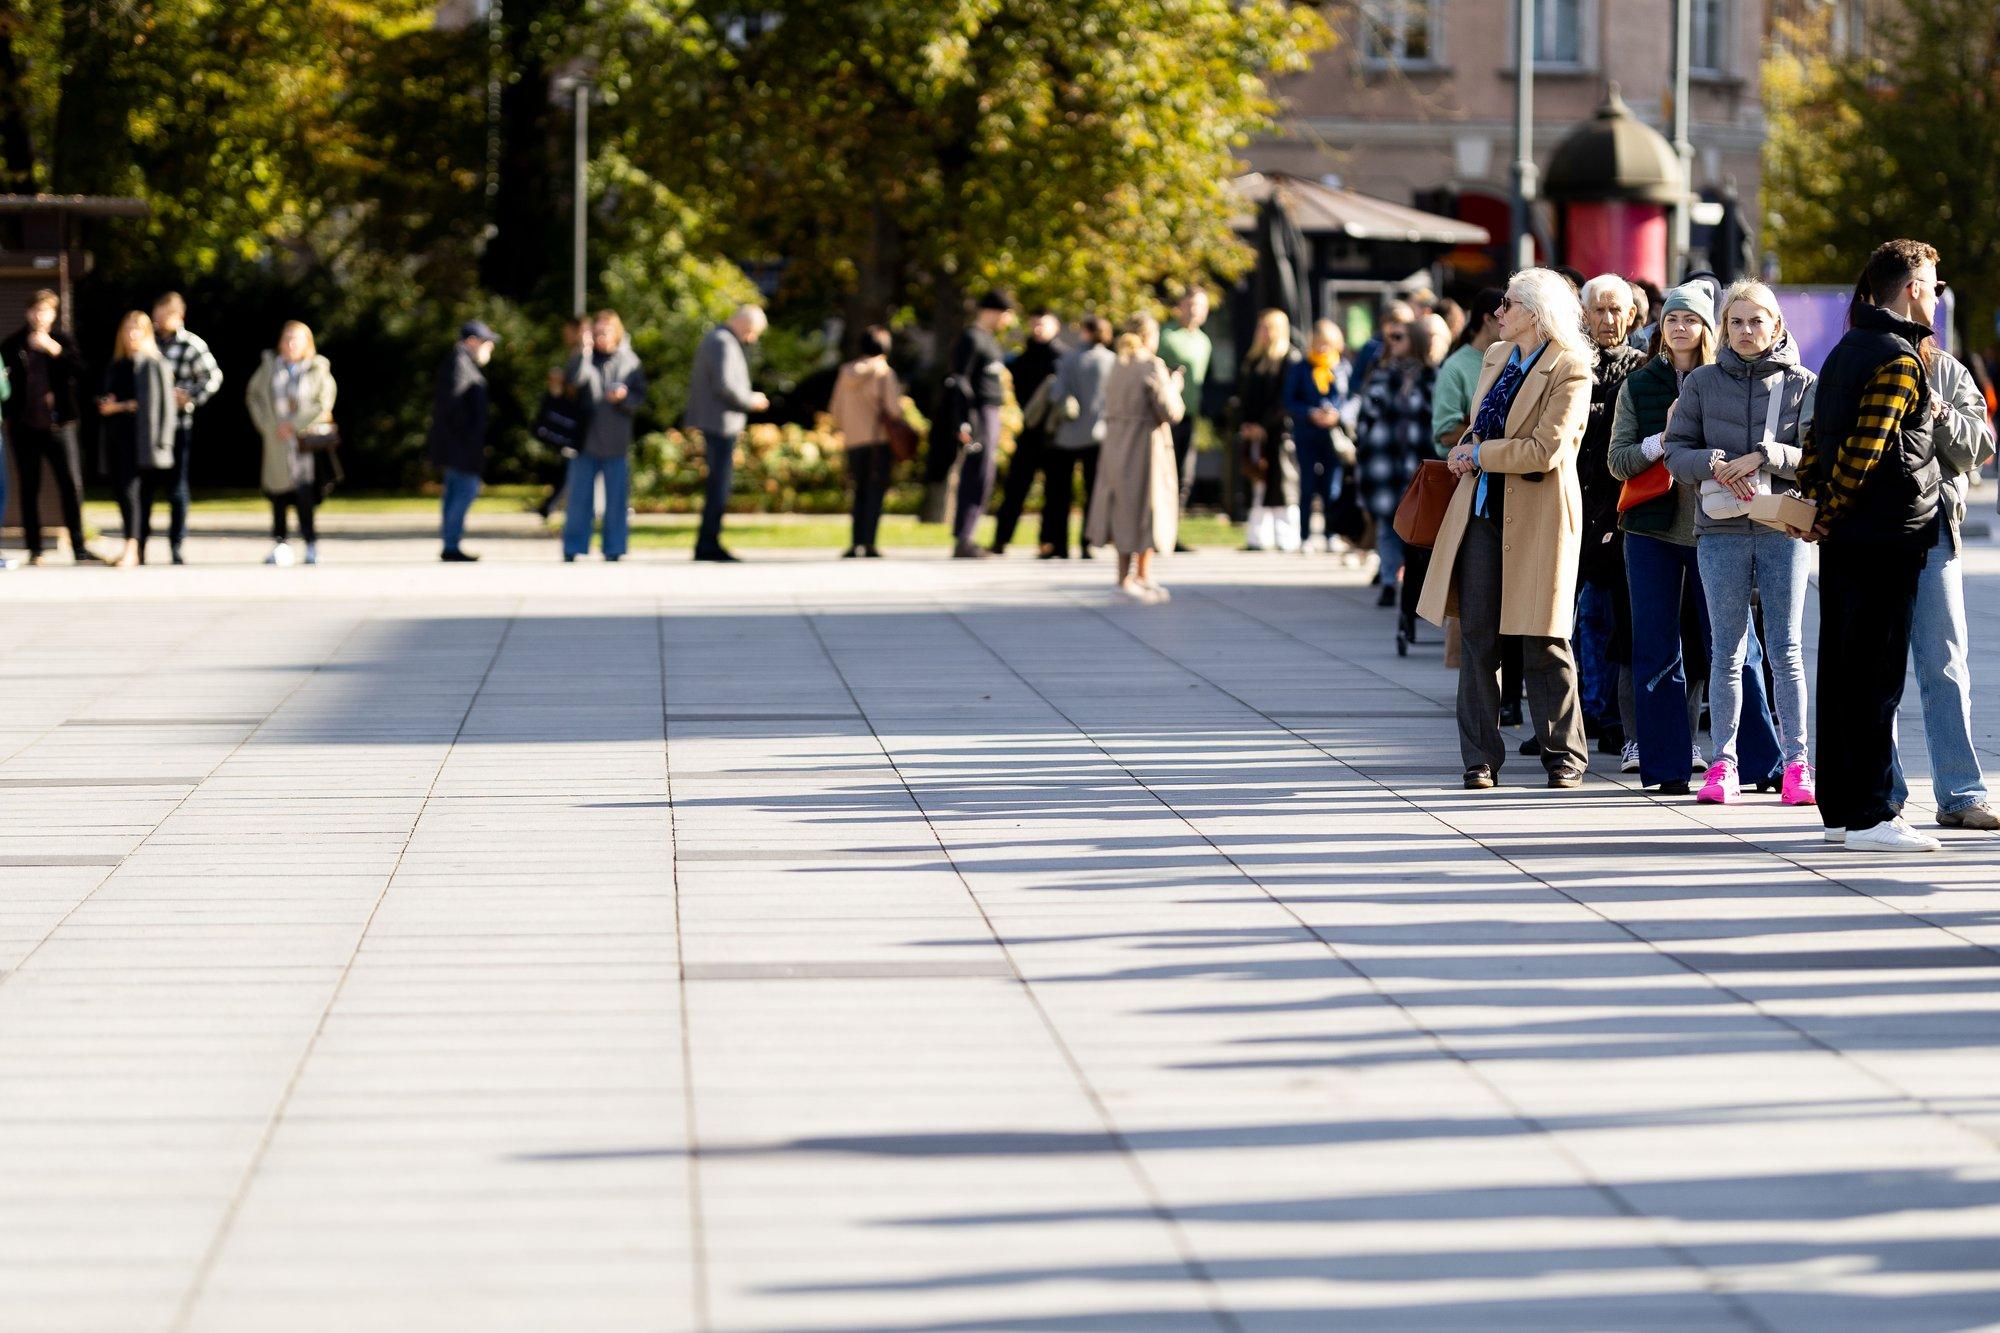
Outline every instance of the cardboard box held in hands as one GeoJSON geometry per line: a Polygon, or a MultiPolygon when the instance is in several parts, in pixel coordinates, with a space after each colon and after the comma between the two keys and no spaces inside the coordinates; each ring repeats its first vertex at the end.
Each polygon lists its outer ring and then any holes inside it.
{"type": "Polygon", "coordinates": [[[1772,527],[1810,531],[1816,520],[1816,505],[1794,495],[1762,494],[1751,498],[1748,517],[1772,527]]]}

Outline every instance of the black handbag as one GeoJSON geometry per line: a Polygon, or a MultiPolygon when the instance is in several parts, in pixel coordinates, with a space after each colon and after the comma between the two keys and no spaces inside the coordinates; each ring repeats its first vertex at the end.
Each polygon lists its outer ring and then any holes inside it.
{"type": "Polygon", "coordinates": [[[301,452],[315,454],[330,454],[337,450],[341,442],[340,433],[336,425],[329,421],[308,428],[297,436],[297,447],[301,452]]]}
{"type": "Polygon", "coordinates": [[[577,399],[557,394],[546,394],[542,399],[531,433],[540,442],[567,455],[573,454],[581,442],[587,423],[587,411],[577,399]]]}

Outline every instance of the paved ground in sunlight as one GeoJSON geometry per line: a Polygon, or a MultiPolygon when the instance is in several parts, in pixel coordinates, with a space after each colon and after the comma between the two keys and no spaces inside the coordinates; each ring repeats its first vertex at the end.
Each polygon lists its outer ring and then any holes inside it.
{"type": "MultiPolygon", "coordinates": [[[[1491,794],[1462,793],[1437,637],[1398,660],[1389,617],[1336,561],[1217,552],[1177,561],[1170,607],[1115,603],[1102,563],[769,560],[726,570],[661,559],[561,567],[546,544],[493,538],[479,567],[439,567],[422,539],[330,540],[320,569],[264,570],[250,538],[196,542],[192,568],[0,574],[0,1319],[9,1333],[1080,1330],[1953,1330],[2000,1322],[2000,839],[1951,833],[1945,856],[1871,859],[1822,845],[1816,824],[1765,799],[1724,811],[1647,798],[1605,767],[1579,792],[1546,792],[1518,760],[1491,794]]],[[[1980,736],[2000,769],[2000,552],[1973,556],[1980,736]]]]}

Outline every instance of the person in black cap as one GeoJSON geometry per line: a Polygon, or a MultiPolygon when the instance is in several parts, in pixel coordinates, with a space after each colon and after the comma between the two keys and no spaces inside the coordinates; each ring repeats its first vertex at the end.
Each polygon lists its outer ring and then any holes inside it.
{"type": "Polygon", "coordinates": [[[484,372],[498,337],[483,321],[470,320],[461,327],[459,340],[437,370],[432,419],[428,436],[429,455],[443,473],[442,525],[442,561],[455,563],[475,561],[479,558],[460,549],[466,517],[482,486],[488,415],[488,390],[484,372]]]}
{"type": "Polygon", "coordinates": [[[951,371],[965,407],[965,419],[959,430],[961,449],[955,522],[956,558],[977,558],[992,554],[975,541],[978,525],[995,483],[1001,410],[1004,400],[1004,353],[997,336],[1015,320],[1015,301],[1009,293],[995,289],[980,297],[973,324],[961,334],[952,351],[951,371]]]}

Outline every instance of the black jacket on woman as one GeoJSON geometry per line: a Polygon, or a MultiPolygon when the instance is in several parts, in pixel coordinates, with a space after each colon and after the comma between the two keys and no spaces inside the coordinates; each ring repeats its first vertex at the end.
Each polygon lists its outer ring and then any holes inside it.
{"type": "Polygon", "coordinates": [[[1292,367],[1303,359],[1297,350],[1288,347],[1280,360],[1243,358],[1237,376],[1237,426],[1261,425],[1265,437],[1260,443],[1242,442],[1242,468],[1246,477],[1266,482],[1266,505],[1297,505],[1297,465],[1286,461],[1292,453],[1292,425],[1285,399],[1285,384],[1292,367]]]}

